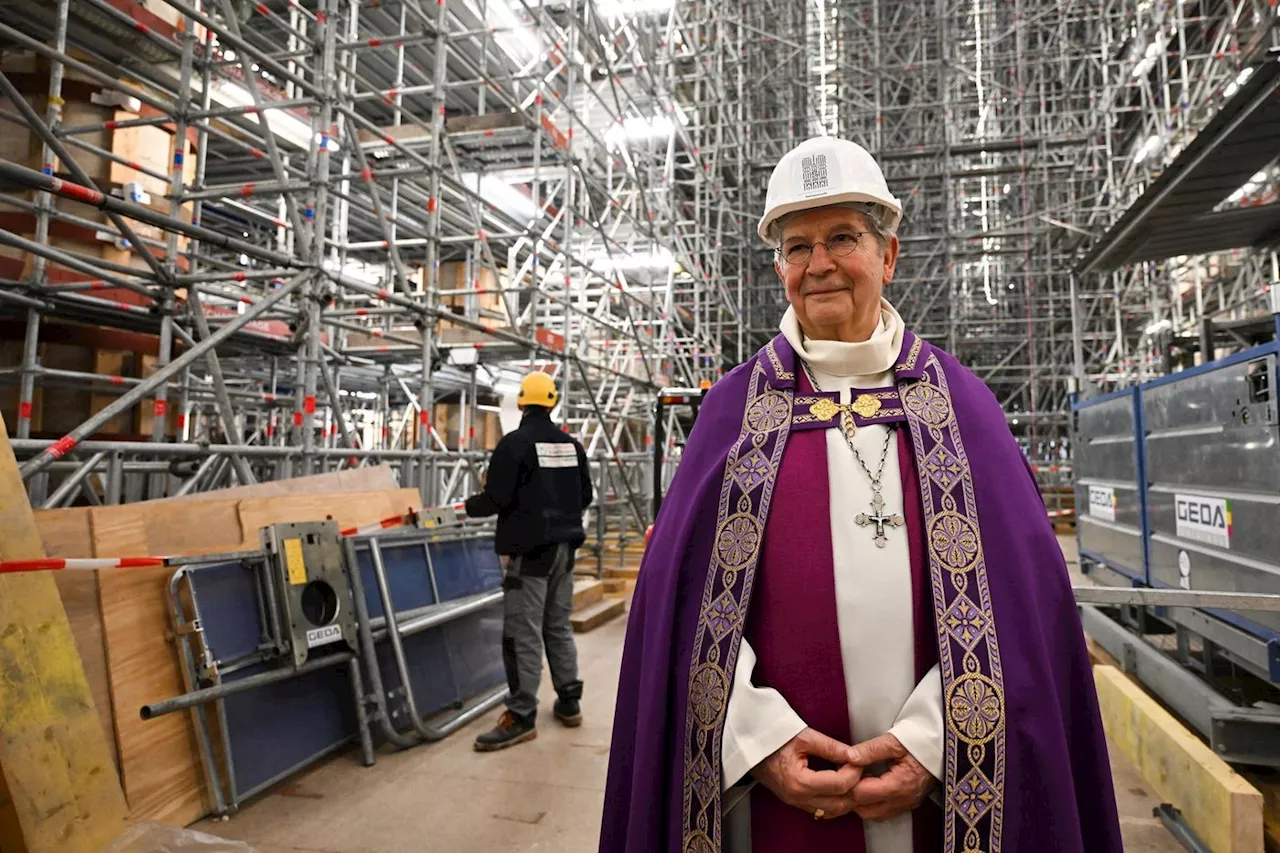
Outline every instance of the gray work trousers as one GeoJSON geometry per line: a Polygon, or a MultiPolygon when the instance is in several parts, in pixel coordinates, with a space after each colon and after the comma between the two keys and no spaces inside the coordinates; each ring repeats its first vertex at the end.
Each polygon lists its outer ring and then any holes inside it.
{"type": "Polygon", "coordinates": [[[516,717],[532,722],[537,711],[537,693],[541,679],[541,666],[544,645],[555,691],[563,699],[581,699],[582,683],[578,679],[577,652],[571,620],[573,605],[573,551],[567,543],[556,547],[550,571],[544,576],[530,576],[520,573],[524,559],[518,555],[509,559],[504,579],[504,618],[503,659],[510,690],[506,705],[516,717]]]}

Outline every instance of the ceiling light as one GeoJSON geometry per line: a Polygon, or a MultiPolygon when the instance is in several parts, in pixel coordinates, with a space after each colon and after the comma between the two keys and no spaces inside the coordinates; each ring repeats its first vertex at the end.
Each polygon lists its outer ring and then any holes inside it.
{"type": "Polygon", "coordinates": [[[1240,71],[1236,78],[1232,82],[1228,84],[1223,93],[1224,97],[1228,98],[1232,97],[1245,82],[1251,77],[1254,72],[1253,67],[1246,67],[1240,71]]]}
{"type": "Polygon", "coordinates": [[[664,116],[657,116],[652,118],[629,118],[611,127],[605,134],[606,141],[611,147],[619,148],[627,141],[639,141],[651,139],[669,138],[673,132],[674,126],[671,120],[664,116]]]}
{"type": "Polygon", "coordinates": [[[1140,148],[1134,154],[1133,161],[1135,165],[1140,164],[1159,148],[1161,140],[1158,135],[1152,134],[1146,140],[1140,148]]]}
{"type": "Polygon", "coordinates": [[[674,256],[667,248],[659,247],[656,251],[642,253],[628,252],[616,252],[611,255],[603,254],[594,255],[590,259],[592,269],[603,274],[611,270],[622,272],[645,270],[670,270],[674,262],[674,256]]]}
{"type": "MultiPolygon", "coordinates": [[[[313,138],[310,124],[281,108],[266,108],[263,112],[267,119],[268,127],[280,138],[302,149],[308,148],[313,138]]],[[[241,85],[220,80],[213,88],[212,97],[224,107],[248,107],[254,104],[253,94],[241,85]]],[[[259,120],[255,113],[247,113],[244,117],[256,124],[259,120]]]]}
{"type": "Polygon", "coordinates": [[[669,12],[674,7],[674,0],[596,0],[596,10],[599,15],[610,17],[619,17],[655,13],[669,12]]]}
{"type": "Polygon", "coordinates": [[[464,185],[498,210],[522,220],[536,219],[540,217],[540,209],[535,205],[530,197],[501,179],[492,175],[486,175],[480,179],[474,172],[461,175],[464,185]]]}

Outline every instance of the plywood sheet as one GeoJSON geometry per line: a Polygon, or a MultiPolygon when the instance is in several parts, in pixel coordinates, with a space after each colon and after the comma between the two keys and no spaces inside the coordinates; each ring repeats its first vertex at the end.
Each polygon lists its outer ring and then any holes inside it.
{"type": "Polygon", "coordinates": [[[155,501],[90,509],[93,555],[100,557],[178,556],[236,550],[242,540],[238,511],[239,501],[233,499],[186,505],[155,501]]]}
{"type": "Polygon", "coordinates": [[[141,705],[183,693],[183,683],[174,650],[167,636],[171,626],[166,607],[168,582],[173,568],[158,568],[103,573],[101,580],[101,603],[111,692],[115,708],[115,724],[124,789],[133,820],[150,820],[182,827],[207,814],[205,793],[194,733],[188,715],[180,712],[149,721],[140,720],[141,705]]]}
{"type": "Polygon", "coordinates": [[[90,527],[92,542],[92,557],[125,557],[152,556],[147,540],[146,516],[149,511],[143,504],[124,506],[98,507],[89,509],[90,527]]]}
{"type": "Polygon", "coordinates": [[[240,502],[240,521],[246,536],[245,547],[258,547],[260,528],[271,524],[294,522],[322,521],[331,516],[341,528],[372,523],[422,507],[417,489],[398,489],[393,491],[357,492],[340,495],[298,495],[286,497],[249,499],[240,502]]]}
{"type": "Polygon", "coordinates": [[[34,512],[35,521],[47,555],[53,558],[80,558],[93,556],[93,542],[90,524],[90,508],[77,508],[38,510],[34,512]]]}
{"type": "Polygon", "coordinates": [[[367,491],[393,490],[400,487],[393,468],[386,465],[379,465],[280,480],[197,493],[175,498],[164,499],[163,503],[176,502],[186,502],[232,498],[255,498],[285,495],[367,491]]]}
{"type": "Polygon", "coordinates": [[[148,553],[153,556],[177,556],[215,553],[239,550],[244,538],[238,512],[239,501],[232,499],[185,504],[157,504],[143,516],[148,553]]]}

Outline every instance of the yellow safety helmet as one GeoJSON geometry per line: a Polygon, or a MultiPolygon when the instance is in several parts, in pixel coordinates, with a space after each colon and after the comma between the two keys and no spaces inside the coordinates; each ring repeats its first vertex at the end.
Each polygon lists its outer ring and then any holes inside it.
{"type": "Polygon", "coordinates": [[[535,405],[552,408],[557,404],[558,394],[554,381],[550,375],[540,371],[536,371],[524,376],[517,399],[518,406],[535,405]]]}

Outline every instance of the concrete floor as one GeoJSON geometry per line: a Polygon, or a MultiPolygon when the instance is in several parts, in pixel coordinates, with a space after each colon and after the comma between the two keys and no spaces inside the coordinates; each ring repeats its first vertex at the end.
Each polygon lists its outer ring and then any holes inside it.
{"type": "MultiPolygon", "coordinates": [[[[195,829],[251,843],[261,853],[470,853],[538,850],[577,853],[596,851],[614,701],[625,621],[621,618],[579,638],[580,664],[586,687],[583,727],[571,730],[556,724],[549,711],[554,695],[547,680],[542,687],[543,709],[537,740],[499,753],[477,754],[470,745],[475,735],[493,724],[497,711],[445,741],[406,752],[380,754],[375,768],[362,768],[353,752],[339,755],[254,801],[229,821],[205,821],[195,829]]],[[[1157,802],[1131,765],[1113,756],[1113,769],[1126,849],[1130,853],[1167,853],[1180,847],[1151,814],[1157,802]]],[[[1074,549],[1069,541],[1064,546],[1071,561],[1074,549]]]]}

